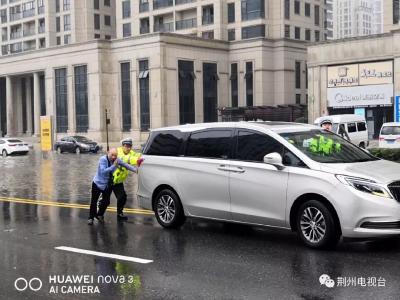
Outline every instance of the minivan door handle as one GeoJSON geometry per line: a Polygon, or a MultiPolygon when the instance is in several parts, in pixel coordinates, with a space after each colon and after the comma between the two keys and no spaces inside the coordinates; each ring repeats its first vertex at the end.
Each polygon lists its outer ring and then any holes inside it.
{"type": "Polygon", "coordinates": [[[225,165],[219,165],[218,169],[217,167],[218,170],[227,172],[231,171],[231,169],[225,165]]]}
{"type": "Polygon", "coordinates": [[[230,171],[237,173],[243,173],[246,171],[241,167],[235,167],[230,169],[232,170],[230,171]]]}

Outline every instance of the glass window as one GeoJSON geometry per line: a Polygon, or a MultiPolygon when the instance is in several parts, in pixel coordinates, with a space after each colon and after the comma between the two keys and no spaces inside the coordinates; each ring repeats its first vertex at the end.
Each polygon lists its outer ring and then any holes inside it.
{"type": "Polygon", "coordinates": [[[149,87],[149,60],[140,60],[139,63],[139,78],[140,100],[140,126],[142,131],[147,131],[150,127],[150,110],[149,87]]]}
{"type": "Polygon", "coordinates": [[[129,23],[125,23],[127,24],[123,24],[123,37],[130,37],[131,35],[131,24],[129,23]]]}
{"type": "Polygon", "coordinates": [[[258,25],[254,26],[242,27],[242,39],[247,39],[259,37],[265,37],[265,25],[258,25]]]}
{"type": "Polygon", "coordinates": [[[234,41],[235,39],[235,29],[229,29],[228,32],[228,41],[234,41]]]}
{"type": "Polygon", "coordinates": [[[217,63],[203,63],[203,108],[204,122],[217,122],[218,120],[217,105],[218,107],[218,80],[219,78],[217,72],[217,63]]]}
{"type": "Polygon", "coordinates": [[[71,43],[71,36],[69,33],[68,35],[64,35],[64,44],[67,45],[71,43]]]}
{"type": "Polygon", "coordinates": [[[64,15],[64,31],[68,31],[71,30],[71,20],[70,15],[64,15]]]}
{"type": "Polygon", "coordinates": [[[130,63],[128,62],[126,63],[121,63],[121,79],[122,113],[122,125],[123,131],[129,131],[131,128],[131,86],[130,67],[130,63]]]}
{"type": "Polygon", "coordinates": [[[74,70],[75,79],[74,77],[75,90],[76,124],[76,132],[87,132],[88,128],[88,106],[87,71],[87,66],[85,65],[83,66],[75,66],[74,70]]]}
{"type": "Polygon", "coordinates": [[[398,24],[399,22],[400,6],[400,1],[398,0],[393,0],[393,24],[398,24]]]}
{"type": "Polygon", "coordinates": [[[60,0],[55,0],[56,11],[57,13],[60,12],[60,0]]]}
{"type": "Polygon", "coordinates": [[[318,42],[320,41],[320,31],[316,30],[315,33],[315,41],[318,42]]]}
{"type": "Polygon", "coordinates": [[[242,21],[264,18],[265,12],[265,5],[264,0],[242,0],[241,3],[241,7],[242,21]]]}
{"type": "Polygon", "coordinates": [[[98,14],[94,14],[94,28],[95,30],[99,30],[100,28],[100,15],[98,14]]]}
{"type": "Polygon", "coordinates": [[[111,26],[111,16],[109,15],[105,15],[104,18],[104,22],[105,26],[111,26]]]}
{"type": "Polygon", "coordinates": [[[122,17],[125,18],[130,18],[131,14],[131,9],[130,0],[126,1],[123,1],[122,4],[122,17]]]}
{"type": "Polygon", "coordinates": [[[296,104],[301,104],[301,94],[296,94],[296,104]]]}
{"type": "Polygon", "coordinates": [[[347,124],[348,132],[350,133],[355,132],[357,131],[356,126],[356,124],[354,123],[349,123],[347,124]]]}
{"type": "Polygon", "coordinates": [[[366,131],[366,123],[364,122],[358,122],[357,125],[357,130],[360,131],[366,131]]]}
{"type": "Polygon", "coordinates": [[[310,41],[311,39],[311,33],[310,29],[306,29],[305,32],[305,40],[310,41]]]}
{"type": "Polygon", "coordinates": [[[99,0],[94,0],[94,9],[97,9],[97,11],[100,7],[99,0]]]}
{"type": "Polygon", "coordinates": [[[305,3],[305,16],[310,17],[311,14],[310,3],[305,3]]]}
{"type": "Polygon", "coordinates": [[[279,134],[286,139],[290,143],[297,148],[311,159],[321,163],[346,163],[363,162],[376,160],[378,159],[337,135],[331,132],[321,129],[313,129],[311,130],[306,130],[297,132],[283,133],[279,134]]]}
{"type": "Polygon", "coordinates": [[[181,154],[184,134],[179,131],[166,131],[162,132],[156,132],[152,133],[150,138],[149,143],[144,152],[147,155],[170,156],[177,156],[181,154]]]}
{"type": "Polygon", "coordinates": [[[319,12],[320,8],[319,5],[315,5],[314,8],[314,24],[317,26],[321,25],[320,24],[320,10],[319,12]]]}
{"type": "Polygon", "coordinates": [[[295,0],[294,5],[294,13],[299,15],[300,13],[300,1],[296,0],[295,0]]]}
{"type": "Polygon", "coordinates": [[[55,69],[55,84],[56,106],[56,129],[57,133],[67,132],[68,128],[68,105],[67,88],[67,71],[66,67],[61,69],[55,69]]]}
{"type": "Polygon", "coordinates": [[[384,126],[386,127],[382,127],[381,131],[381,135],[400,135],[400,127],[398,126],[384,126]]]}
{"type": "Polygon", "coordinates": [[[231,134],[231,130],[209,130],[196,133],[192,133],[188,141],[186,149],[186,156],[194,157],[226,159],[230,158],[232,141],[231,134]]]}
{"type": "Polygon", "coordinates": [[[104,6],[110,7],[111,5],[110,4],[110,0],[104,0],[104,6]]]}
{"type": "Polygon", "coordinates": [[[63,11],[67,11],[70,10],[70,0],[63,0],[63,11]]]}
{"type": "Polygon", "coordinates": [[[301,87],[301,62],[297,61],[295,63],[295,88],[300,89],[301,87]]]}
{"type": "Polygon", "coordinates": [[[61,25],[60,18],[60,17],[56,17],[56,32],[60,32],[61,30],[61,26],[60,23],[61,25]]]}
{"type": "Polygon", "coordinates": [[[285,19],[289,20],[290,18],[290,0],[285,0],[284,5],[284,7],[285,19]]]}
{"type": "Polygon", "coordinates": [[[245,82],[246,84],[246,106],[253,106],[253,62],[246,62],[245,82]]]}
{"type": "Polygon", "coordinates": [[[194,73],[194,66],[193,61],[189,61],[179,60],[178,63],[179,89],[179,114],[180,124],[194,123],[195,121],[194,86],[194,80],[196,77],[194,73]]]}
{"type": "Polygon", "coordinates": [[[301,38],[300,27],[295,27],[295,39],[300,39],[301,38]]]}
{"type": "Polygon", "coordinates": [[[285,25],[285,30],[284,34],[285,38],[290,38],[290,25],[285,25]]]}
{"type": "Polygon", "coordinates": [[[235,21],[235,3],[228,3],[228,23],[234,23],[235,21]]]}
{"type": "Polygon", "coordinates": [[[238,107],[238,64],[236,63],[232,63],[231,66],[231,74],[230,78],[231,82],[231,102],[232,107],[238,107]]]}
{"type": "Polygon", "coordinates": [[[239,131],[237,139],[237,160],[249,161],[262,162],[265,155],[276,152],[282,155],[283,145],[272,138],[270,136],[248,131],[239,131]]]}

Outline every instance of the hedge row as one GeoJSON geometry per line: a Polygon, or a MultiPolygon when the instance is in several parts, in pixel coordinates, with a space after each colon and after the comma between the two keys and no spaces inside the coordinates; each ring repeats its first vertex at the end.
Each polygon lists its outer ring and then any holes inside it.
{"type": "Polygon", "coordinates": [[[393,161],[400,162],[400,149],[379,148],[371,148],[367,150],[373,155],[380,158],[393,161]]]}

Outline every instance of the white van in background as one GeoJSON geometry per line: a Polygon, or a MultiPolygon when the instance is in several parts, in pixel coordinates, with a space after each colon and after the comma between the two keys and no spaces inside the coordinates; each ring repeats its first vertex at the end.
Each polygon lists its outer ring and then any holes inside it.
{"type": "Polygon", "coordinates": [[[379,140],[379,148],[400,148],[400,122],[392,122],[388,123],[383,123],[380,133],[379,140]]]}
{"type": "Polygon", "coordinates": [[[332,131],[337,134],[339,134],[339,128],[342,123],[352,143],[362,148],[366,148],[369,144],[368,136],[368,132],[365,117],[359,115],[351,114],[344,114],[342,115],[333,115],[321,117],[316,119],[314,123],[315,125],[319,126],[321,121],[325,119],[330,119],[333,124],[332,131]]]}

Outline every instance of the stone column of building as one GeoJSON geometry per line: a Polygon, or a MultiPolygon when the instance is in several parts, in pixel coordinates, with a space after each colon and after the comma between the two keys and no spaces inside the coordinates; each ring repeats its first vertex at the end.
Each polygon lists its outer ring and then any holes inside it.
{"type": "Polygon", "coordinates": [[[25,99],[26,103],[26,116],[22,116],[26,118],[26,125],[27,123],[26,130],[27,128],[26,133],[29,136],[31,136],[33,131],[32,126],[32,104],[31,85],[31,79],[30,77],[26,77],[25,82],[26,80],[25,90],[26,88],[26,95],[25,99]]]}
{"type": "Polygon", "coordinates": [[[88,103],[89,127],[88,131],[93,139],[99,140],[103,140],[102,133],[102,122],[104,114],[103,94],[101,93],[100,78],[101,76],[98,71],[93,72],[88,64],[88,103]]]}
{"type": "Polygon", "coordinates": [[[9,137],[15,135],[14,116],[13,93],[12,79],[9,75],[6,78],[6,100],[7,120],[7,136],[9,137]]]}
{"type": "Polygon", "coordinates": [[[68,128],[67,132],[70,134],[74,134],[76,131],[76,118],[74,90],[74,70],[73,66],[69,66],[67,69],[67,98],[68,122],[68,128]]]}
{"type": "Polygon", "coordinates": [[[33,132],[35,136],[39,136],[40,134],[40,119],[41,111],[40,92],[40,78],[39,73],[35,73],[33,74],[34,96],[33,94],[34,100],[34,132],[33,132]]]}

